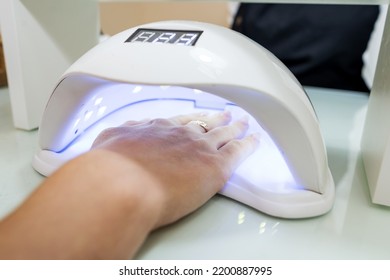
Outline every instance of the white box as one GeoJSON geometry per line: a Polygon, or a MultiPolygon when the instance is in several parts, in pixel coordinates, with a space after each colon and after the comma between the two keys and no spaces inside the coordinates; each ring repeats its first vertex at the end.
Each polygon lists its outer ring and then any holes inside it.
{"type": "Polygon", "coordinates": [[[372,202],[378,204],[390,206],[390,75],[389,71],[390,67],[390,15],[388,12],[383,36],[373,88],[370,95],[362,141],[361,151],[371,196],[372,202]]]}

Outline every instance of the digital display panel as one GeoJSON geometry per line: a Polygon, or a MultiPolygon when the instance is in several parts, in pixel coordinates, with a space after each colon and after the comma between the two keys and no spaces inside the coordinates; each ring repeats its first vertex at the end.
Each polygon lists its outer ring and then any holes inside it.
{"type": "Polygon", "coordinates": [[[135,31],[125,42],[130,43],[134,42],[151,43],[170,44],[190,46],[194,46],[201,35],[203,31],[174,30],[160,29],[148,29],[140,28],[135,31]]]}

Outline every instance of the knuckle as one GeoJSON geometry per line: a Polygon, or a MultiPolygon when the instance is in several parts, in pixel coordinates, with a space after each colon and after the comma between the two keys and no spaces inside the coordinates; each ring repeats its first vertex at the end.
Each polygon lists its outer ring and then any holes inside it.
{"type": "Polygon", "coordinates": [[[157,118],[153,120],[152,119],[151,124],[159,126],[167,126],[172,125],[172,122],[170,120],[162,118],[157,118]]]}
{"type": "Polygon", "coordinates": [[[191,133],[190,129],[186,126],[178,126],[174,128],[175,132],[180,135],[180,136],[189,134],[191,133]]]}
{"type": "Polygon", "coordinates": [[[242,142],[236,139],[229,141],[229,145],[227,145],[225,149],[225,154],[226,152],[227,156],[230,156],[238,152],[236,151],[239,150],[240,150],[242,146],[242,142]]]}
{"type": "Polygon", "coordinates": [[[117,132],[121,129],[117,127],[110,127],[105,129],[100,132],[98,137],[100,137],[107,138],[117,134],[117,132]]]}

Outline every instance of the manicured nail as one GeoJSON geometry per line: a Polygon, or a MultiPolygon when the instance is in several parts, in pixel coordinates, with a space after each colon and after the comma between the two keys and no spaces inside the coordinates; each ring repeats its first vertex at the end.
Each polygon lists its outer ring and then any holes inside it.
{"type": "Polygon", "coordinates": [[[245,123],[249,123],[249,116],[247,115],[243,116],[240,118],[241,123],[242,122],[245,123]]]}
{"type": "Polygon", "coordinates": [[[231,112],[229,111],[224,111],[220,113],[220,116],[223,117],[229,117],[230,119],[231,115],[231,112]]]}
{"type": "Polygon", "coordinates": [[[249,116],[247,115],[245,115],[241,117],[238,121],[246,125],[250,124],[249,123],[249,116]]]}
{"type": "Polygon", "coordinates": [[[260,142],[261,138],[261,134],[258,132],[254,133],[250,136],[257,142],[260,142]]]}
{"type": "Polygon", "coordinates": [[[231,112],[229,111],[224,111],[222,112],[221,112],[216,115],[218,119],[224,120],[223,121],[223,122],[227,122],[227,123],[231,121],[232,117],[231,112]]]}

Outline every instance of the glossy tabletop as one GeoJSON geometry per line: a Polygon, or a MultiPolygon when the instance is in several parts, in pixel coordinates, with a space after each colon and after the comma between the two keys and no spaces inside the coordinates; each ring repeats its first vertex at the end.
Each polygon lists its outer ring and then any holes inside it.
{"type": "MultiPolygon", "coordinates": [[[[328,214],[315,218],[296,220],[288,220],[268,216],[242,204],[219,195],[213,198],[200,209],[177,223],[152,233],[136,257],[140,259],[390,259],[390,208],[372,204],[360,155],[360,143],[368,101],[368,95],[360,93],[312,88],[307,88],[308,93],[317,113],[328,152],[329,163],[336,185],[336,199],[333,209],[328,214]]],[[[0,93],[0,219],[14,209],[29,195],[44,178],[37,174],[31,167],[31,160],[37,145],[37,131],[18,130],[13,128],[8,90],[3,88],[0,93]]]]}

